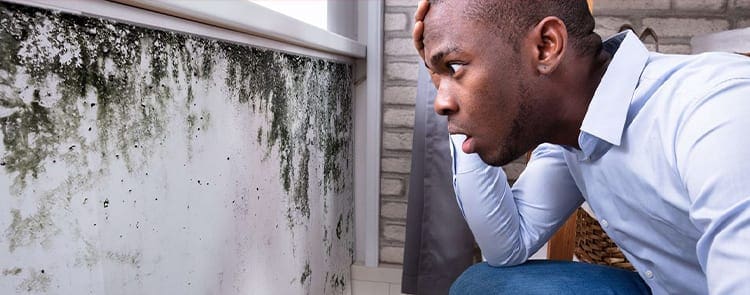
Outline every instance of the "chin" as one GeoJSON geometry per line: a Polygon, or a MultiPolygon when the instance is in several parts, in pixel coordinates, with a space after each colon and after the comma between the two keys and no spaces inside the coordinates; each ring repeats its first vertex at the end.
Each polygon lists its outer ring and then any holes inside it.
{"type": "Polygon", "coordinates": [[[497,167],[502,166],[510,162],[511,161],[504,161],[495,157],[488,156],[481,153],[478,153],[479,157],[483,160],[482,161],[491,166],[495,166],[497,167]]]}
{"type": "Polygon", "coordinates": [[[521,155],[516,156],[506,148],[500,148],[491,152],[494,152],[489,154],[488,153],[478,152],[479,157],[487,164],[493,166],[499,167],[507,164],[513,161],[521,155]]]}

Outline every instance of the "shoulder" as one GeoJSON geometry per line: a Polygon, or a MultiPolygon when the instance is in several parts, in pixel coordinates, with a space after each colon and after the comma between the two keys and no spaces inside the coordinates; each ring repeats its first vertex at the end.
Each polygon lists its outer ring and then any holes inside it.
{"type": "Polygon", "coordinates": [[[746,78],[750,78],[750,58],[738,54],[719,52],[710,52],[694,55],[678,55],[651,53],[641,76],[641,81],[655,82],[662,87],[669,87],[682,93],[690,92],[694,95],[700,95],[701,89],[708,91],[713,87],[721,84],[729,80],[746,78]]]}

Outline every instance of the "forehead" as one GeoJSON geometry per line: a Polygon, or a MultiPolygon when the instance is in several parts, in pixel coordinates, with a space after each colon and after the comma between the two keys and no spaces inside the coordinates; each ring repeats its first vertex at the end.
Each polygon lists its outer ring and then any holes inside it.
{"type": "Polygon", "coordinates": [[[426,45],[448,38],[451,39],[461,35],[456,33],[464,28],[467,22],[461,17],[462,15],[463,6],[452,1],[444,1],[438,5],[431,6],[426,15],[424,21],[424,25],[425,25],[423,38],[426,45]]]}
{"type": "Polygon", "coordinates": [[[439,5],[431,6],[424,20],[424,25],[423,42],[425,46],[425,57],[428,64],[433,57],[446,54],[451,51],[466,51],[481,50],[480,40],[486,40],[488,36],[485,28],[466,18],[464,12],[464,1],[444,1],[439,5]]]}

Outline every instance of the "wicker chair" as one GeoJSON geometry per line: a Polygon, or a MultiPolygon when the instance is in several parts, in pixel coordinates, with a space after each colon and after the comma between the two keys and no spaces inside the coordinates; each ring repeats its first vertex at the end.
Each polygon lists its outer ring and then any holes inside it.
{"type": "Polygon", "coordinates": [[[579,261],[595,264],[612,266],[634,271],[634,267],[625,257],[618,246],[609,238],[600,225],[597,220],[590,216],[588,212],[581,208],[579,208],[550,240],[548,246],[548,258],[554,260],[572,260],[574,253],[579,261]]]}

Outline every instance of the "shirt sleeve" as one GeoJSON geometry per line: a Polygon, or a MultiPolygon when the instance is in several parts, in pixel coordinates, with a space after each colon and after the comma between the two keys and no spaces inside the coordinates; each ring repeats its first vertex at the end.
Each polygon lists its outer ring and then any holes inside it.
{"type": "Polygon", "coordinates": [[[691,104],[691,110],[685,113],[685,121],[678,130],[675,148],[678,171],[687,191],[691,204],[689,211],[691,221],[701,233],[696,246],[697,257],[707,279],[709,294],[750,294],[750,185],[750,99],[750,78],[727,80],[707,95],[691,104]]]}
{"type": "Polygon", "coordinates": [[[583,201],[580,193],[567,167],[563,154],[564,150],[559,146],[548,144],[541,145],[533,152],[532,159],[511,190],[502,168],[485,164],[477,154],[466,154],[459,148],[465,137],[461,135],[452,135],[451,140],[451,152],[453,159],[453,183],[458,203],[470,228],[488,263],[493,266],[516,265],[524,262],[541,247],[583,201]]]}

